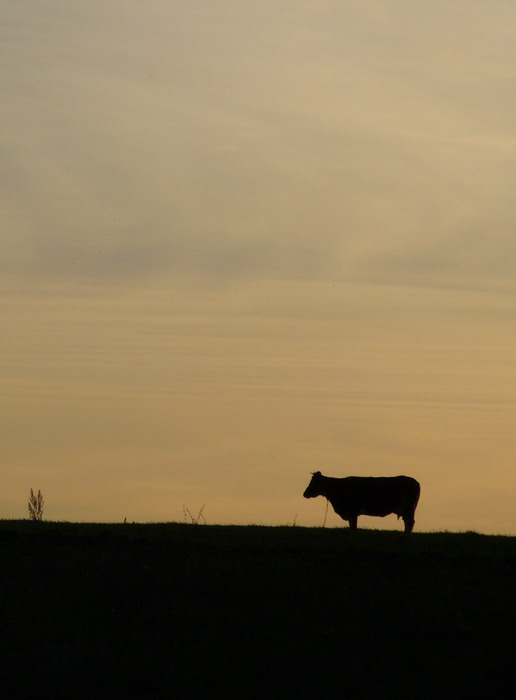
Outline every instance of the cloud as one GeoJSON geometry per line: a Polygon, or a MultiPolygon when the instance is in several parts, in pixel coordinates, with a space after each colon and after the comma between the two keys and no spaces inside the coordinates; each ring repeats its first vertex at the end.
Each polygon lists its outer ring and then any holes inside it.
{"type": "Polygon", "coordinates": [[[512,189],[514,162],[512,69],[516,52],[507,29],[516,11],[503,2],[495,14],[479,2],[434,8],[404,2],[348,4],[249,3],[245,8],[234,2],[183,4],[156,0],[144,9],[135,3],[90,4],[86,9],[74,0],[42,9],[39,3],[9,4],[2,64],[5,112],[2,136],[5,166],[0,191],[10,223],[3,260],[20,274],[142,280],[168,272],[211,276],[345,276],[382,269],[396,275],[449,272],[492,275],[499,262],[511,274],[512,189]]]}

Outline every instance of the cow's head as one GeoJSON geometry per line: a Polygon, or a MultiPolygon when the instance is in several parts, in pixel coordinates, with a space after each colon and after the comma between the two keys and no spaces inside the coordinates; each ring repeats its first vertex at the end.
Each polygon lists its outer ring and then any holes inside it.
{"type": "Polygon", "coordinates": [[[312,472],[312,478],[308,486],[304,492],[303,496],[306,498],[313,498],[318,496],[323,495],[321,490],[323,485],[323,477],[320,471],[312,472]]]}

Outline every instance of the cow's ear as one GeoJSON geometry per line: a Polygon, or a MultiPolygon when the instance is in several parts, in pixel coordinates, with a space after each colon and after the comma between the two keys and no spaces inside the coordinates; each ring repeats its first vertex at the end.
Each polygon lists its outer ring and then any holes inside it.
{"type": "Polygon", "coordinates": [[[312,475],[315,476],[320,476],[321,474],[321,472],[320,471],[319,471],[312,472],[312,475]]]}

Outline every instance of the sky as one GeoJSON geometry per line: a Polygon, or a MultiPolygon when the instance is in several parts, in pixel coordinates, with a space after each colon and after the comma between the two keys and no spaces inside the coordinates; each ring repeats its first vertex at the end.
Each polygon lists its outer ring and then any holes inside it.
{"type": "MultiPolygon", "coordinates": [[[[326,500],[304,500],[302,494],[314,469],[330,476],[414,476],[423,487],[414,529],[516,534],[516,212],[513,201],[516,178],[516,4],[511,0],[337,0],[22,0],[2,0],[0,11],[1,287],[0,386],[0,518],[25,518],[30,488],[44,493],[44,519],[83,521],[183,521],[201,510],[207,523],[322,526],[326,500]]],[[[401,529],[395,517],[359,519],[359,527],[401,529]]],[[[334,513],[328,513],[327,527],[346,526],[334,513]]]]}

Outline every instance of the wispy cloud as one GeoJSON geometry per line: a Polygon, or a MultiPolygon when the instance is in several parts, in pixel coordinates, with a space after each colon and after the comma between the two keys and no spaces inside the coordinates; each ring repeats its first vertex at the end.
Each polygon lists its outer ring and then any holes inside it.
{"type": "Polygon", "coordinates": [[[385,250],[385,268],[427,267],[467,267],[476,256],[452,250],[457,237],[482,251],[488,248],[503,259],[511,227],[515,148],[511,119],[515,106],[511,85],[516,52],[508,30],[515,11],[508,3],[489,13],[480,1],[451,8],[415,8],[409,3],[317,4],[294,9],[291,3],[252,3],[244,10],[235,2],[198,3],[193,7],[156,0],[149,9],[133,3],[81,4],[55,2],[43,9],[39,3],[9,4],[4,34],[2,69],[6,110],[2,133],[5,169],[0,192],[8,209],[11,232],[4,259],[50,275],[75,271],[86,276],[154,275],[166,268],[212,274],[336,274],[347,274],[368,259],[377,267],[385,250]]]}

